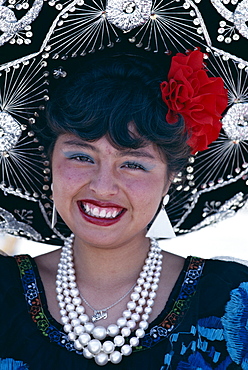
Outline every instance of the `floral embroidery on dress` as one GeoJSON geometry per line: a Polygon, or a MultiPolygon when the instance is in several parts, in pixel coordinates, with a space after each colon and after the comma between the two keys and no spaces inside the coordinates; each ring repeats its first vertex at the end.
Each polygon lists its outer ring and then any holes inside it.
{"type": "Polygon", "coordinates": [[[28,366],[21,361],[17,361],[11,358],[8,358],[4,359],[0,359],[0,369],[3,370],[28,370],[29,368],[28,366]]]}
{"type": "Polygon", "coordinates": [[[226,312],[222,319],[222,323],[224,328],[224,332],[225,338],[227,342],[227,347],[231,357],[234,362],[241,365],[241,368],[245,370],[248,369],[248,282],[244,282],[239,285],[239,287],[231,292],[231,297],[230,301],[226,304],[226,312]]]}

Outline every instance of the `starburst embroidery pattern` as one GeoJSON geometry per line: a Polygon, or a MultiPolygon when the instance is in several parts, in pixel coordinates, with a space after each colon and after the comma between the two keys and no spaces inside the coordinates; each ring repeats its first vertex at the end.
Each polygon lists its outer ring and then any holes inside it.
{"type": "Polygon", "coordinates": [[[53,54],[54,59],[60,58],[66,59],[70,56],[75,57],[79,55],[83,56],[87,53],[92,53],[96,50],[101,50],[107,47],[113,47],[115,42],[120,42],[123,33],[130,33],[129,42],[134,44],[138,48],[143,48],[149,51],[157,52],[161,50],[166,53],[170,53],[171,50],[176,51],[184,51],[200,45],[205,46],[210,44],[210,40],[203,20],[200,13],[192,0],[172,0],[165,3],[160,0],[154,0],[149,14],[147,6],[144,14],[137,14],[132,19],[130,13],[126,19],[126,12],[136,12],[135,1],[128,9],[120,7],[122,2],[118,1],[110,6],[107,4],[106,8],[101,0],[93,0],[89,5],[87,1],[74,4],[65,12],[59,17],[50,38],[48,45],[49,52],[53,54]],[[116,6],[116,12],[110,12],[108,11],[116,6]],[[139,26],[134,25],[135,21],[139,26]]]}
{"type": "Polygon", "coordinates": [[[39,115],[39,111],[44,109],[44,101],[48,99],[47,90],[47,72],[43,72],[46,62],[33,59],[24,63],[15,65],[7,68],[3,71],[0,79],[2,87],[0,91],[0,154],[1,176],[0,188],[6,193],[14,194],[27,199],[36,199],[40,197],[41,193],[39,189],[46,191],[50,188],[44,182],[49,181],[49,162],[47,161],[43,146],[39,144],[34,132],[31,127],[35,122],[35,117],[39,115]]]}

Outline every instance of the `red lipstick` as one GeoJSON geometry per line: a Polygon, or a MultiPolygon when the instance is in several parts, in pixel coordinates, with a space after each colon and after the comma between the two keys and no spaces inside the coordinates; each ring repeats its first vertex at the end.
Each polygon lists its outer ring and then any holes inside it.
{"type": "Polygon", "coordinates": [[[87,222],[100,226],[110,226],[118,222],[122,217],[126,211],[126,209],[117,204],[110,202],[106,202],[98,201],[90,199],[84,199],[82,200],[77,202],[80,212],[82,216],[87,222]],[[101,208],[106,211],[106,213],[112,212],[114,216],[117,211],[117,215],[112,218],[110,215],[110,218],[104,217],[99,217],[99,215],[96,215],[92,214],[95,205],[99,212],[101,212],[101,208]]]}

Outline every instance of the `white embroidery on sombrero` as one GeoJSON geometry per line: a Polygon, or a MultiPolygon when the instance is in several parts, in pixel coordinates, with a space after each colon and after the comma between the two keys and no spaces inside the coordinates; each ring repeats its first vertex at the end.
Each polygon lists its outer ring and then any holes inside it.
{"type": "Polygon", "coordinates": [[[152,0],[133,1],[121,0],[108,0],[106,7],[106,15],[110,23],[111,23],[125,32],[129,32],[130,30],[146,23],[151,15],[152,0]]]}
{"type": "Polygon", "coordinates": [[[3,220],[4,221],[0,221],[0,231],[4,233],[25,235],[25,236],[30,238],[36,241],[40,241],[42,238],[40,234],[32,227],[31,226],[24,223],[16,220],[14,216],[9,212],[2,208],[0,208],[0,216],[3,220]]]}
{"type": "Polygon", "coordinates": [[[229,138],[235,141],[246,140],[248,140],[248,103],[236,103],[231,106],[222,120],[223,128],[225,132],[229,138]]]}
{"type": "Polygon", "coordinates": [[[43,0],[35,0],[31,9],[29,9],[25,15],[18,21],[14,12],[8,7],[3,5],[6,0],[0,0],[0,30],[4,33],[0,37],[0,46],[9,41],[21,31],[25,29],[25,27],[29,26],[38,16],[42,8],[43,4],[43,0]]]}
{"type": "Polygon", "coordinates": [[[248,0],[244,0],[239,3],[236,8],[233,12],[226,8],[226,7],[222,2],[221,0],[211,0],[211,1],[213,5],[221,16],[226,20],[232,23],[234,26],[243,37],[248,38],[248,28],[246,24],[246,23],[248,19],[248,0]]]}

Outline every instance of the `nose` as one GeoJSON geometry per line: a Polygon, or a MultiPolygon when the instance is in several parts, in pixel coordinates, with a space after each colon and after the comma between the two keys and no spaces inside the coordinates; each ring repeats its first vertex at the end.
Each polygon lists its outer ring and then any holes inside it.
{"type": "Polygon", "coordinates": [[[91,180],[90,185],[90,190],[100,197],[105,198],[117,194],[118,190],[118,186],[116,177],[113,172],[114,171],[110,170],[107,166],[102,166],[104,167],[100,168],[91,180]]]}

